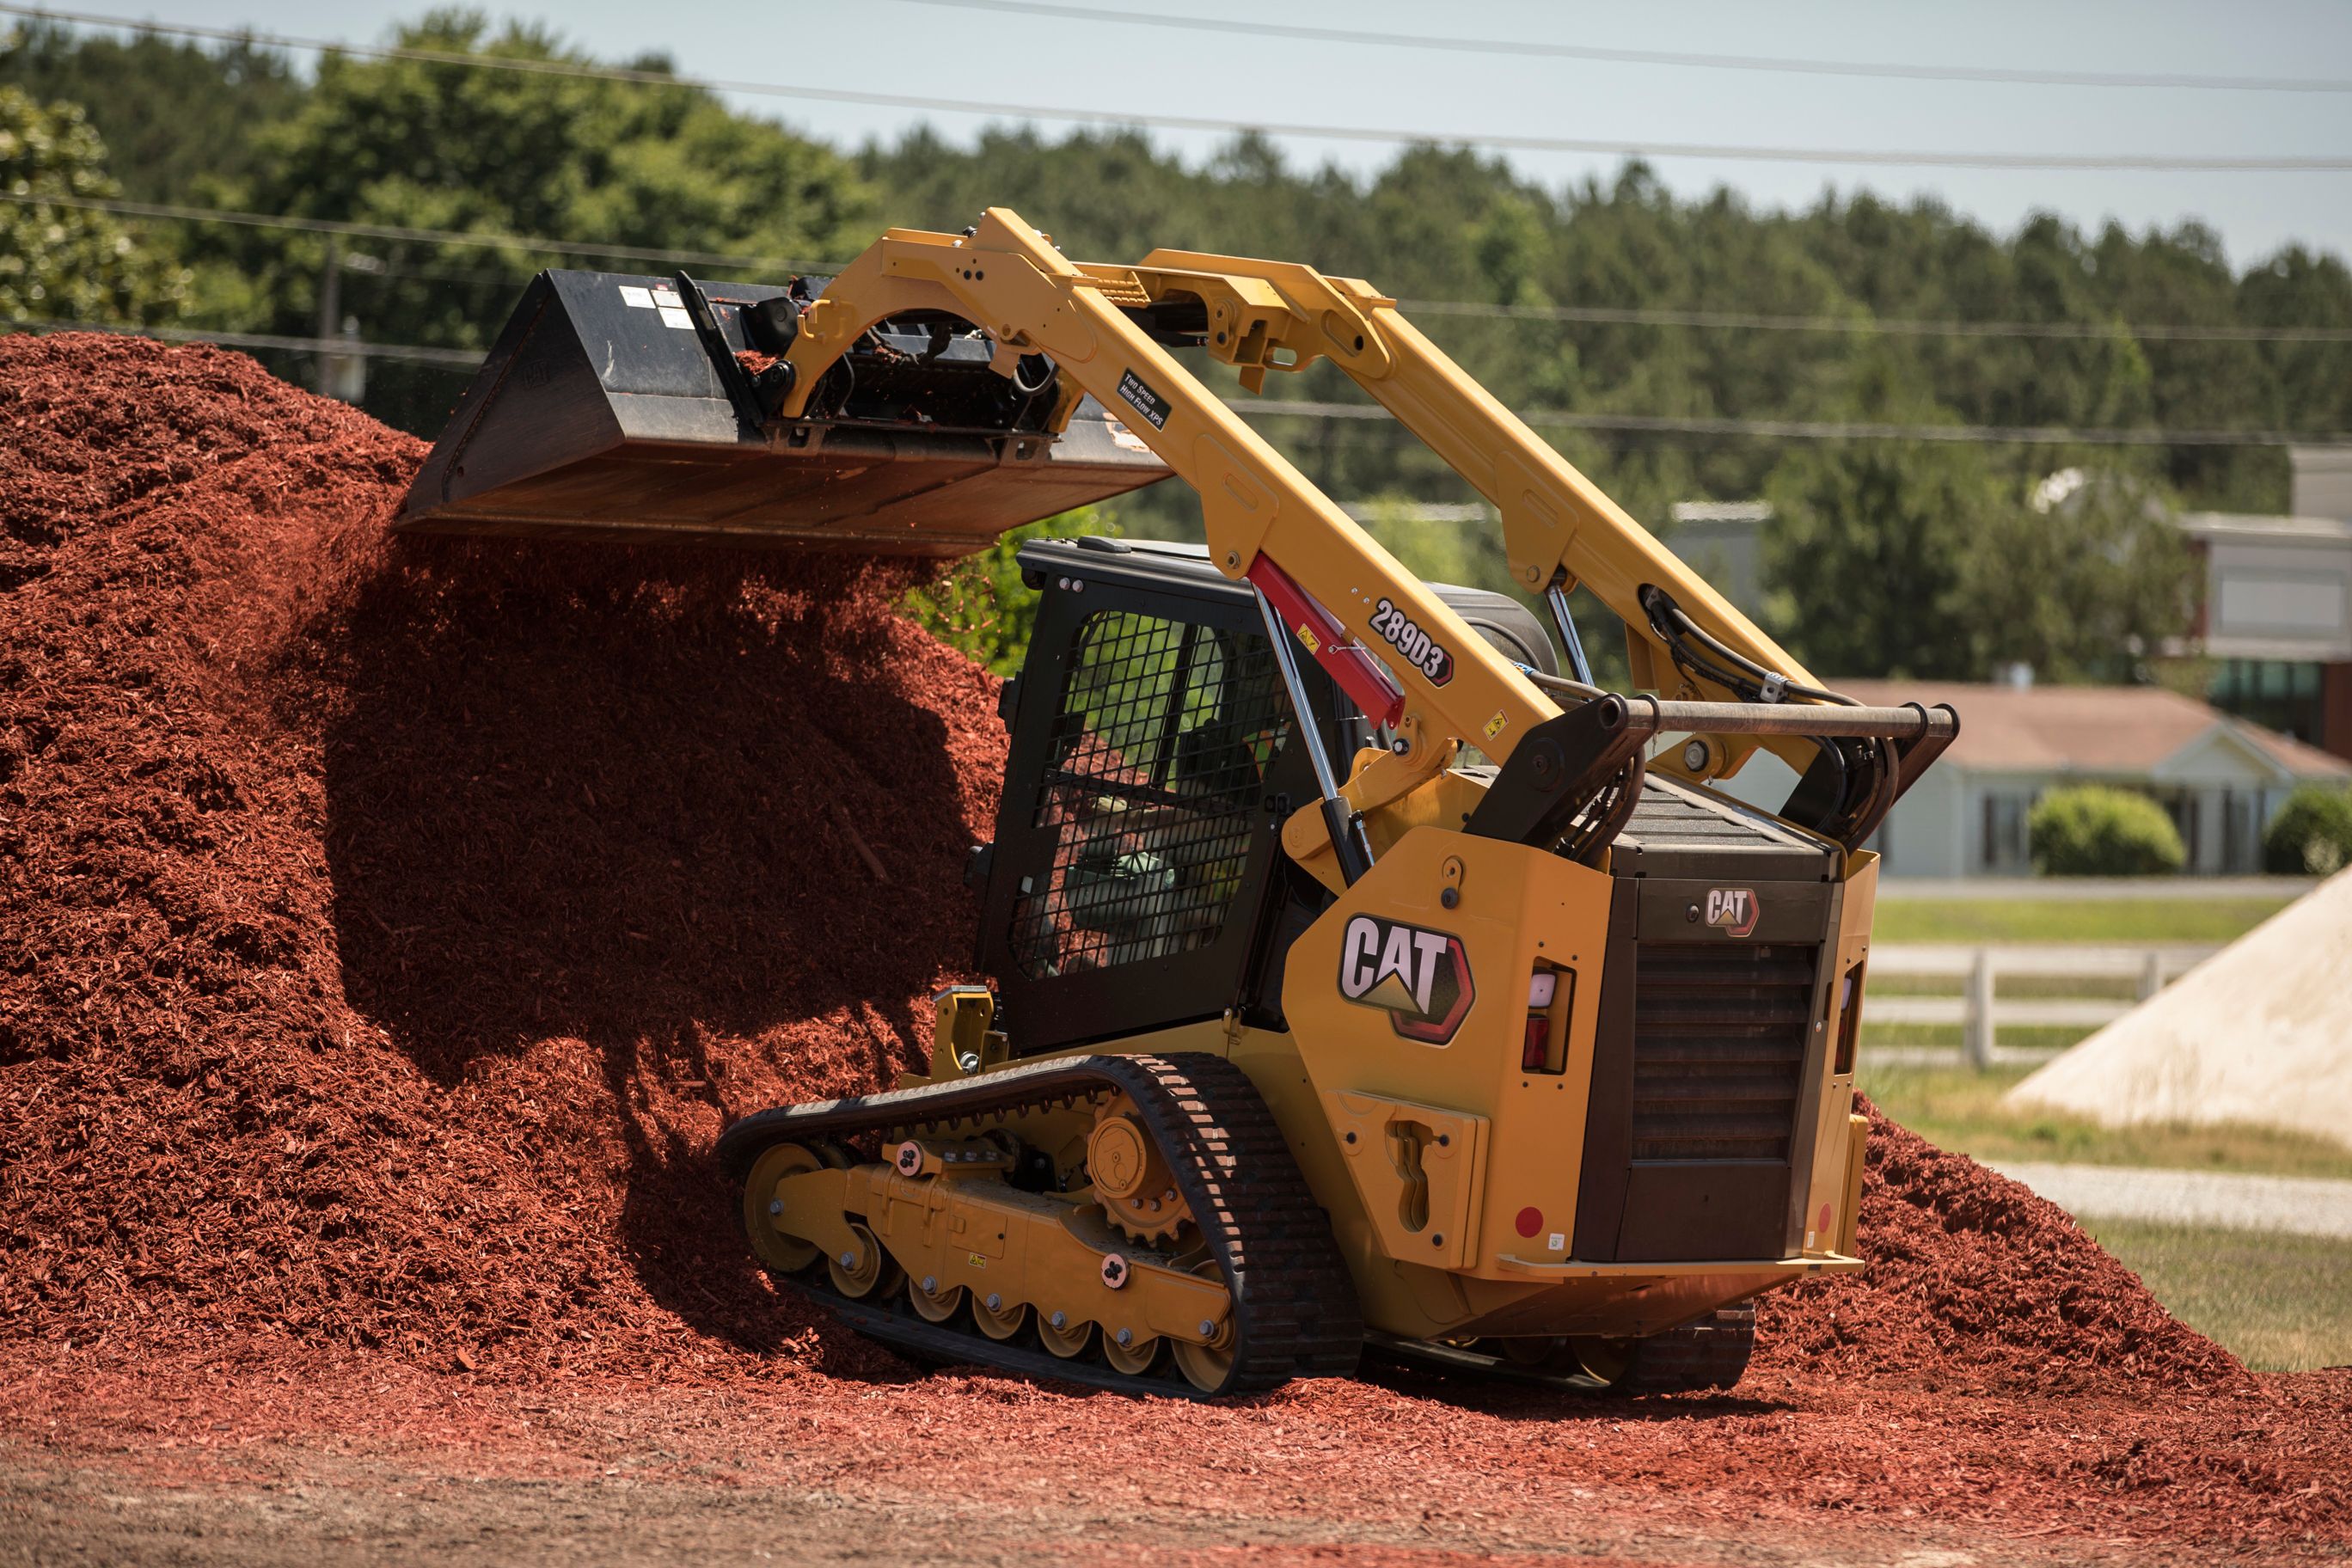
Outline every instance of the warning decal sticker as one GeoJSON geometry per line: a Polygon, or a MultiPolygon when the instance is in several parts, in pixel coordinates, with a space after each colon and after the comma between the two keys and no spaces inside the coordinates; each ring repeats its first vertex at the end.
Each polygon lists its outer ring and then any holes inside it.
{"type": "Polygon", "coordinates": [[[1156,429],[1164,429],[1169,411],[1167,403],[1131,370],[1123,373],[1118,390],[1120,397],[1156,429]]]}

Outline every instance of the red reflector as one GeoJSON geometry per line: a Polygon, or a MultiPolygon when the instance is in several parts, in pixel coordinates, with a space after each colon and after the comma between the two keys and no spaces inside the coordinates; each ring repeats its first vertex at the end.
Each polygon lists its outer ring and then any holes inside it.
{"type": "Polygon", "coordinates": [[[1522,1067],[1525,1071],[1538,1072],[1547,1070],[1549,1054],[1549,1017],[1546,1014],[1535,1013],[1528,1015],[1524,1037],[1522,1067]]]}
{"type": "Polygon", "coordinates": [[[1531,1238],[1540,1233],[1543,1227],[1543,1216],[1540,1210],[1532,1205],[1521,1209],[1516,1216],[1516,1227],[1520,1237],[1531,1238]]]}

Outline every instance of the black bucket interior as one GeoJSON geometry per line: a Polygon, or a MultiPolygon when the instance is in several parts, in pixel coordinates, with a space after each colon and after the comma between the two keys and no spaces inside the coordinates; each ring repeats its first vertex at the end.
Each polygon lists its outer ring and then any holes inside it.
{"type": "MultiPolygon", "coordinates": [[[[1082,401],[1062,434],[845,418],[754,423],[739,411],[671,279],[552,270],[534,279],[414,483],[393,526],[419,532],[813,546],[949,557],[977,551],[1010,528],[1153,483],[1170,470],[1091,397],[1082,401]]],[[[745,309],[786,293],[781,287],[713,283],[704,290],[730,350],[743,350],[745,309]]],[[[974,368],[942,358],[937,374],[960,387],[974,368]]],[[[918,378],[925,367],[908,359],[894,374],[918,378]]]]}

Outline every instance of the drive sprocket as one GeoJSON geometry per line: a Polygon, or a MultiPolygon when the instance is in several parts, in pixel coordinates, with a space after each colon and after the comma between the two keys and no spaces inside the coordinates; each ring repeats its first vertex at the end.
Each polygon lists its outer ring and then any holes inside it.
{"type": "Polygon", "coordinates": [[[1098,1204],[1109,1223],[1137,1243],[1155,1246],[1174,1240],[1194,1219],[1162,1152],[1146,1125],[1133,1099],[1123,1091],[1110,1095],[1099,1107],[1087,1142],[1087,1172],[1098,1204]]]}

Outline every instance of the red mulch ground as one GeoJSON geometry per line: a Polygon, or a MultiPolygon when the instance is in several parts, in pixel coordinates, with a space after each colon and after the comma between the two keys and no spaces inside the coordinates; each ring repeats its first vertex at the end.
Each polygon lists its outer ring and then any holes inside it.
{"type": "Polygon", "coordinates": [[[1945,1507],[2067,1528],[2085,1499],[2127,1497],[2137,1538],[2352,1539],[2337,1452],[2352,1397],[2343,1378],[2257,1379],[2169,1315],[2061,1212],[2004,1179],[1875,1119],[1862,1223],[1869,1272],[1767,1299],[1759,1364],[1737,1401],[1655,1402],[1601,1419],[1511,1394],[1442,1401],[1415,1380],[1306,1385],[1240,1411],[1180,1406],[1139,1424],[1130,1405],[952,1376],[903,1384],[891,1360],[780,1303],[748,1266],[705,1156],[723,1122],[760,1105],[867,1088],[919,1057],[929,989],[967,963],[973,910],[959,877],[964,846],[986,833],[1003,752],[992,679],[890,613],[904,576],[869,563],[391,540],[381,531],[423,447],[221,351],[64,335],[0,342],[0,1374],[23,1418],[113,1432],[218,1410],[243,1423],[496,1421],[548,1377],[751,1398],[858,1451],[855,1432],[947,1413],[1048,1472],[1076,1451],[1242,1432],[1269,1411],[1318,1453],[1337,1435],[1367,1504],[1409,1451],[1503,1483],[1572,1471],[1624,1485],[1822,1508],[1945,1507]],[[337,1367],[404,1394],[338,1404],[337,1367]]]}

